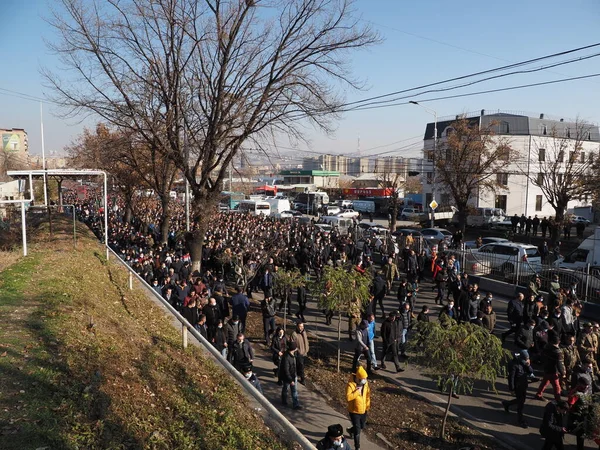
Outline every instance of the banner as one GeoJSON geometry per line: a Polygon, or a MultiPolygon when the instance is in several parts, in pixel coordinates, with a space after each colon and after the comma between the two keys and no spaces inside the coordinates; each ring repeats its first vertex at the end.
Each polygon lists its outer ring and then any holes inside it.
{"type": "Polygon", "coordinates": [[[14,133],[2,133],[2,151],[17,152],[21,151],[21,140],[18,134],[14,133]]]}

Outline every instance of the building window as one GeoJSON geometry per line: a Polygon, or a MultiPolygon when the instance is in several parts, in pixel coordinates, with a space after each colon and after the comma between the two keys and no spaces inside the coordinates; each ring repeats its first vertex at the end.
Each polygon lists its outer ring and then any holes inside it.
{"type": "Polygon", "coordinates": [[[561,163],[564,162],[564,150],[560,150],[558,154],[557,162],[561,163]]]}
{"type": "Polygon", "coordinates": [[[450,194],[444,193],[442,195],[441,193],[440,199],[441,205],[450,205],[451,203],[450,194]]]}
{"type": "Polygon", "coordinates": [[[497,173],[497,184],[503,186],[508,186],[508,173],[497,173]]]}
{"type": "Polygon", "coordinates": [[[434,154],[433,150],[429,150],[424,153],[426,153],[426,157],[428,161],[433,161],[434,159],[434,154]]]}
{"type": "Polygon", "coordinates": [[[495,198],[495,208],[503,209],[506,213],[507,205],[507,195],[496,195],[495,198]]]}
{"type": "Polygon", "coordinates": [[[452,149],[448,148],[447,147],[445,154],[446,152],[445,158],[446,156],[446,160],[451,161],[452,159],[452,149]]]}
{"type": "Polygon", "coordinates": [[[543,135],[547,135],[547,126],[545,124],[541,124],[543,125],[540,125],[540,134],[543,135]]]}
{"type": "Polygon", "coordinates": [[[510,148],[508,145],[504,145],[500,147],[499,147],[497,151],[497,155],[499,160],[505,161],[509,161],[510,157],[510,148]]]}
{"type": "Polygon", "coordinates": [[[536,182],[535,184],[539,186],[543,186],[544,182],[544,174],[542,173],[538,173],[536,182]]]}
{"type": "Polygon", "coordinates": [[[581,152],[580,157],[580,163],[583,164],[585,163],[585,152],[581,152]]]}
{"type": "Polygon", "coordinates": [[[503,134],[509,134],[510,130],[510,127],[508,122],[504,121],[500,123],[500,133],[503,134]]]}
{"type": "Polygon", "coordinates": [[[565,135],[568,139],[569,138],[571,137],[571,132],[569,127],[568,126],[565,130],[565,135]]]}
{"type": "Polygon", "coordinates": [[[542,200],[543,196],[541,195],[536,195],[535,207],[535,211],[537,212],[542,211],[542,200]]]}
{"type": "Polygon", "coordinates": [[[539,162],[545,162],[546,156],[546,151],[544,148],[540,148],[538,151],[538,158],[539,162]]]}
{"type": "Polygon", "coordinates": [[[426,183],[428,184],[432,184],[433,176],[433,172],[427,172],[426,175],[426,183]]]}

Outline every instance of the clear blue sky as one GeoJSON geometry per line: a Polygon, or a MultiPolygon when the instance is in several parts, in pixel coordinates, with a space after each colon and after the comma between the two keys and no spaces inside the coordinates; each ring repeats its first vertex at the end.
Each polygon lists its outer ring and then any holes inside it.
{"type": "MultiPolygon", "coordinates": [[[[564,50],[599,42],[600,4],[597,0],[543,1],[505,0],[501,2],[470,2],[378,0],[357,0],[355,14],[372,23],[385,39],[381,45],[353,55],[352,62],[356,75],[366,80],[369,87],[368,91],[347,93],[348,101],[387,93],[564,50]]],[[[44,45],[44,39],[53,39],[53,32],[43,19],[50,12],[47,0],[2,0],[3,11],[7,11],[0,32],[3,66],[0,72],[0,87],[39,96],[44,94],[39,69],[42,64],[53,69],[56,60],[44,45]]],[[[412,156],[418,153],[426,122],[431,121],[431,116],[416,106],[407,105],[375,110],[347,113],[339,123],[335,137],[331,139],[316,133],[310,133],[310,151],[355,154],[359,135],[363,156],[407,146],[390,155],[412,156]],[[366,149],[407,139],[402,143],[370,151],[366,149]]],[[[600,78],[514,91],[430,102],[425,104],[444,116],[483,109],[520,111],[547,114],[569,118],[577,117],[594,122],[600,121],[597,109],[600,102],[600,78]]],[[[39,104],[4,94],[0,90],[0,128],[25,128],[29,135],[31,154],[41,153],[39,104]]],[[[443,95],[545,81],[600,72],[600,56],[587,61],[531,74],[507,77],[443,95]]],[[[53,107],[47,106],[44,117],[46,151],[61,151],[81,130],[83,125],[73,120],[65,121],[55,116],[53,107]]],[[[432,93],[415,99],[437,96],[432,93]]]]}

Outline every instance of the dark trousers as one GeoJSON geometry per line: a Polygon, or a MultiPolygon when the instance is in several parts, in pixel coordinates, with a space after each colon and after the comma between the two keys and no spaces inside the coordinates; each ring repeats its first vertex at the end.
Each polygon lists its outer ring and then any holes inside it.
{"type": "Polygon", "coordinates": [[[264,335],[265,341],[268,345],[269,341],[269,337],[275,330],[275,318],[273,317],[263,317],[263,321],[264,335]]]}
{"type": "Polygon", "coordinates": [[[299,306],[298,315],[303,321],[305,320],[304,316],[304,312],[306,309],[306,302],[299,302],[299,306]]]}
{"type": "Polygon", "coordinates": [[[506,402],[506,406],[510,407],[517,404],[517,416],[519,421],[523,421],[523,411],[527,393],[527,389],[515,390],[515,398],[511,400],[506,402]]]}
{"type": "Polygon", "coordinates": [[[503,342],[509,335],[518,333],[522,326],[522,323],[518,323],[520,324],[511,324],[510,329],[501,334],[503,342]]]}
{"type": "Polygon", "coordinates": [[[382,316],[385,316],[384,306],[383,305],[383,301],[385,294],[381,295],[378,295],[374,297],[371,303],[371,311],[376,317],[377,305],[378,303],[382,313],[382,316]]]}
{"type": "Polygon", "coordinates": [[[360,437],[361,431],[364,427],[366,423],[367,413],[359,414],[353,413],[349,413],[350,418],[352,425],[352,432],[354,436],[354,441],[355,449],[360,449],[360,437]]]}
{"type": "Polygon", "coordinates": [[[305,375],[304,371],[305,365],[305,356],[297,354],[296,355],[296,366],[298,379],[302,382],[304,382],[305,375]]]}
{"type": "Polygon", "coordinates": [[[392,342],[390,343],[384,342],[382,351],[381,360],[381,367],[385,369],[385,362],[387,355],[391,352],[396,369],[398,369],[400,366],[398,355],[398,347],[396,342],[392,342]]]}
{"type": "Polygon", "coordinates": [[[361,355],[364,356],[367,362],[367,373],[370,375],[372,372],[372,364],[368,348],[367,350],[355,349],[354,353],[353,362],[353,367],[352,372],[355,374],[358,367],[358,362],[361,355]]]}
{"type": "Polygon", "coordinates": [[[555,440],[548,438],[546,438],[544,445],[542,449],[543,450],[550,450],[555,448],[557,450],[564,450],[564,444],[562,439],[560,440],[555,440]]]}

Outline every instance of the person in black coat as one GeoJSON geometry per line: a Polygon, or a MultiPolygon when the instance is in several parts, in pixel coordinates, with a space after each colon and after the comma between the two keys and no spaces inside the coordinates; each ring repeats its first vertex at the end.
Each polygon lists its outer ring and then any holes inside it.
{"type": "Polygon", "coordinates": [[[227,335],[222,320],[219,320],[213,338],[212,342],[214,346],[221,354],[225,359],[227,356],[227,346],[228,348],[227,339],[227,335]]]}
{"type": "Polygon", "coordinates": [[[299,286],[297,289],[297,300],[299,308],[297,314],[296,312],[296,317],[300,319],[304,322],[306,322],[304,315],[304,311],[306,310],[307,304],[307,291],[305,286],[299,286]]]}
{"type": "Polygon", "coordinates": [[[554,448],[558,450],[564,450],[564,436],[567,431],[563,424],[564,416],[568,411],[569,407],[567,402],[563,400],[549,402],[544,409],[544,414],[540,428],[540,433],[545,440],[542,450],[550,450],[554,448]]]}
{"type": "Polygon", "coordinates": [[[291,390],[293,409],[301,409],[298,398],[297,383],[297,368],[295,354],[297,350],[296,342],[290,341],[287,345],[287,350],[282,359],[280,367],[280,377],[283,385],[281,395],[282,404],[287,405],[287,396],[288,390],[291,390]]]}
{"type": "Polygon", "coordinates": [[[385,361],[387,356],[391,351],[397,373],[404,371],[400,366],[398,355],[398,327],[396,323],[398,313],[394,310],[383,323],[380,330],[383,343],[380,368],[384,369],[386,368],[385,361]]]}
{"type": "Polygon", "coordinates": [[[196,300],[192,299],[187,306],[182,309],[182,314],[185,319],[196,329],[199,321],[199,311],[196,305],[196,300]]]}
{"type": "Polygon", "coordinates": [[[208,340],[212,342],[218,323],[224,317],[221,317],[221,310],[217,304],[215,298],[211,297],[208,304],[202,309],[202,313],[206,316],[206,325],[208,332],[208,340]]]}
{"type": "Polygon", "coordinates": [[[272,352],[272,360],[276,368],[272,371],[278,376],[278,380],[277,384],[281,386],[280,370],[280,366],[282,358],[286,351],[286,339],[284,331],[281,327],[277,327],[272,337],[271,344],[270,348],[272,352]]]}
{"type": "Polygon", "coordinates": [[[384,298],[387,293],[387,283],[380,272],[378,272],[373,280],[371,288],[371,294],[373,297],[370,308],[372,314],[376,315],[377,304],[379,304],[382,313],[382,317],[385,317],[385,313],[383,303],[384,298]]]}
{"type": "Polygon", "coordinates": [[[509,401],[502,401],[502,404],[507,414],[511,406],[517,405],[517,416],[518,424],[524,428],[528,428],[528,423],[524,420],[523,413],[527,392],[529,382],[534,380],[533,375],[533,370],[531,366],[530,361],[526,353],[521,352],[515,356],[508,366],[508,382],[509,390],[514,393],[515,398],[509,401]]]}
{"type": "Polygon", "coordinates": [[[510,325],[510,329],[500,335],[503,343],[508,335],[515,333],[519,331],[523,324],[523,306],[524,294],[520,292],[515,299],[511,299],[508,304],[507,311],[508,321],[510,325]]]}
{"type": "Polygon", "coordinates": [[[244,367],[251,366],[254,358],[253,350],[249,343],[245,338],[244,333],[239,333],[236,340],[233,345],[229,349],[229,358],[232,365],[241,372],[244,367]]]}
{"type": "Polygon", "coordinates": [[[529,357],[530,353],[533,349],[534,345],[534,334],[535,320],[529,320],[525,326],[521,327],[515,336],[515,344],[518,349],[527,356],[529,357]]]}

